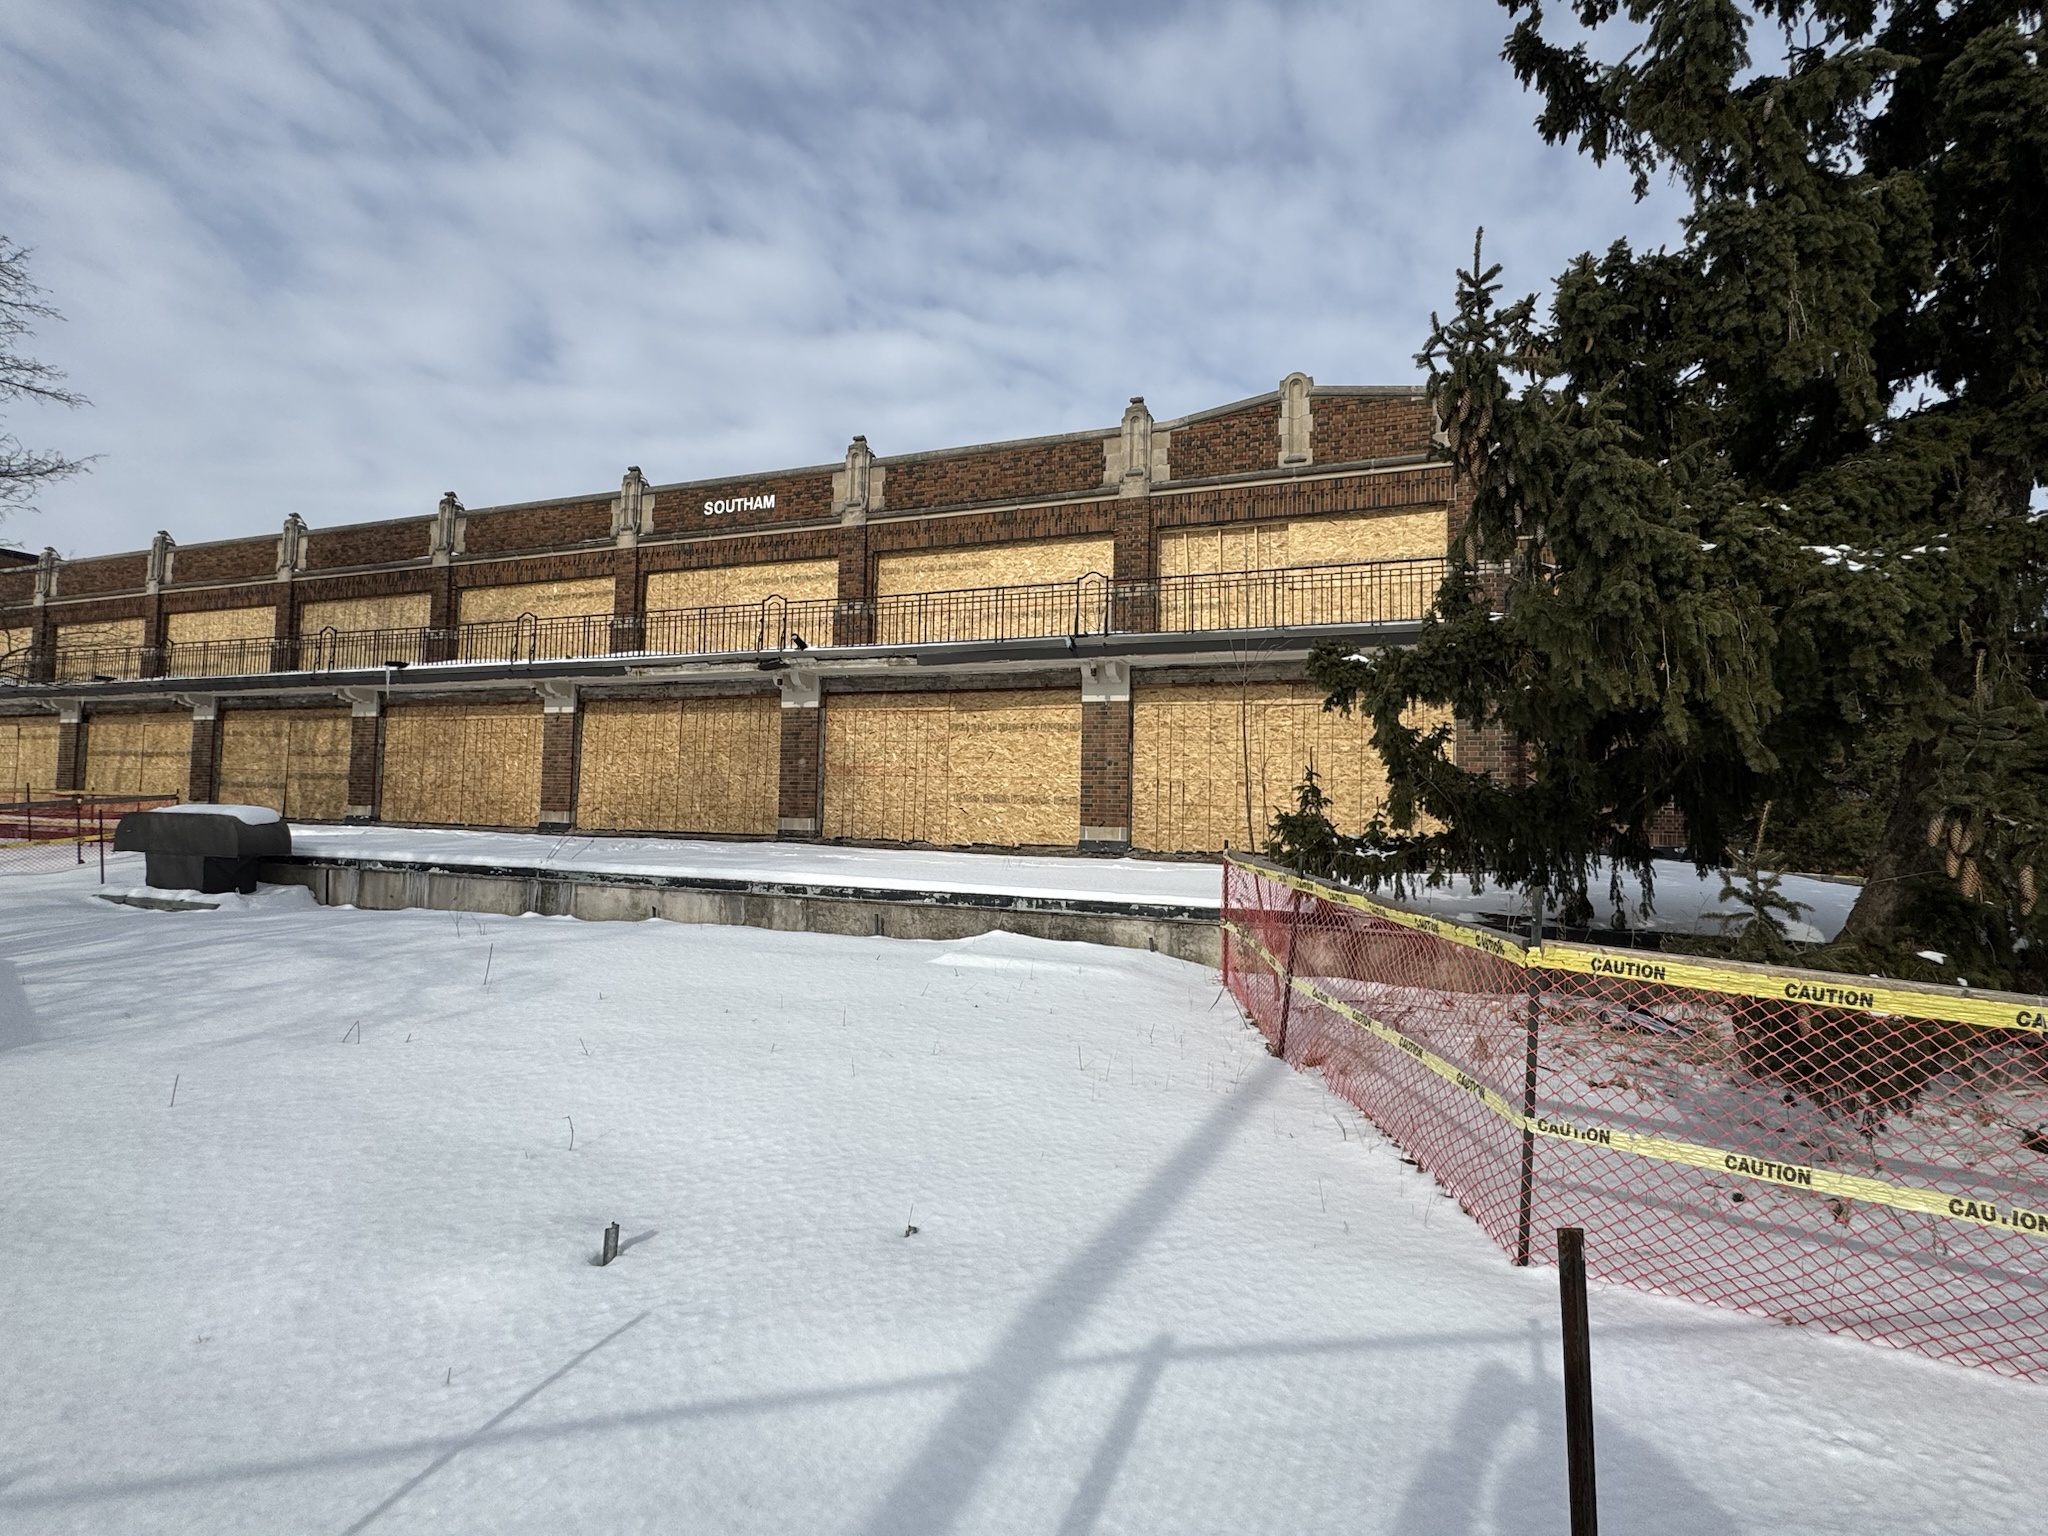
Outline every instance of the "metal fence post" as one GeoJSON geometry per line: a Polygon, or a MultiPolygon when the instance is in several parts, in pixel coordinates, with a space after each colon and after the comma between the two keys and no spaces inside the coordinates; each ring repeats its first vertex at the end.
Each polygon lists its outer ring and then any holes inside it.
{"type": "Polygon", "coordinates": [[[1589,1330],[1584,1257],[1584,1230],[1569,1226],[1556,1231],[1559,1260],[1566,1441],[1571,1536],[1598,1536],[1589,1330]]]}
{"type": "MultiPolygon", "coordinates": [[[[1534,1132],[1531,1124],[1535,1114],[1538,1067],[1538,1043],[1541,971],[1533,962],[1528,967],[1524,1077],[1521,1110],[1523,1121],[1520,1154],[1517,1239],[1514,1261],[1518,1267],[1530,1263],[1534,1189],[1534,1132]]],[[[1530,943],[1532,951],[1540,953],[1545,917],[1546,889],[1540,886],[1531,888],[1530,943]]]]}

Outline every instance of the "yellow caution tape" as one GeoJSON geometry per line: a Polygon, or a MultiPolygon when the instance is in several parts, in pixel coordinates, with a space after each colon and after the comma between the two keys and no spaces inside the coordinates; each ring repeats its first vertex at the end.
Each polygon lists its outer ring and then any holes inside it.
{"type": "MultiPolygon", "coordinates": [[[[1769,1159],[1758,1155],[1606,1127],[1570,1123],[1540,1115],[1527,1116],[1494,1089],[1399,1030],[1371,1016],[1312,981],[1299,977],[1284,977],[1292,989],[1403,1052],[1427,1070],[1463,1090],[1517,1130],[1554,1139],[1594,1145],[1655,1160],[1688,1165],[1789,1188],[2021,1232],[2048,1241],[2048,1214],[2009,1204],[1769,1159]]],[[[1252,932],[1234,920],[1224,919],[1222,925],[1253,950],[1277,978],[1286,976],[1282,964],[1252,932]]]]}
{"type": "Polygon", "coordinates": [[[1536,947],[1482,929],[1402,910],[1374,898],[1267,865],[1232,860],[1265,880],[1439,939],[1497,956],[1508,964],[1735,996],[1774,1000],[1932,1022],[2048,1034],[2048,1000],[2005,994],[1971,995],[1949,988],[1922,988],[1906,982],[1853,978],[1832,973],[1692,960],[1570,943],[1549,943],[1536,947]]]}

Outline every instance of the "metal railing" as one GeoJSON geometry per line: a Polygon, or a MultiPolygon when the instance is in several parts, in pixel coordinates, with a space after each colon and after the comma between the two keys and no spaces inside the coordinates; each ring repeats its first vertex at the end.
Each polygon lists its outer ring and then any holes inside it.
{"type": "Polygon", "coordinates": [[[39,674],[33,653],[17,675],[66,682],[358,670],[455,662],[512,664],[603,656],[743,654],[832,645],[913,645],[1090,635],[1364,626],[1419,620],[1426,613],[1447,570],[1444,559],[1428,558],[1172,576],[1122,582],[1094,572],[1070,582],[899,594],[854,600],[769,598],[753,603],[653,611],[632,618],[600,615],[492,620],[445,629],[321,630],[290,640],[224,640],[176,643],[162,648],[58,646],[47,672],[39,674]]]}

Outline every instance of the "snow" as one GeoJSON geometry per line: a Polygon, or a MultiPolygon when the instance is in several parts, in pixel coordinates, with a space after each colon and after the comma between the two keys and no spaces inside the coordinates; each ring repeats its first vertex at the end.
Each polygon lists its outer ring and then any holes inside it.
{"type": "Polygon", "coordinates": [[[148,814],[198,814],[230,816],[248,825],[266,825],[278,822],[281,818],[277,810],[260,806],[203,802],[174,804],[155,808],[148,814]]]}
{"type": "Polygon", "coordinates": [[[1049,899],[1179,905],[1221,909],[1221,868],[1215,863],[1112,858],[1036,856],[958,851],[844,847],[813,844],[548,835],[369,826],[351,827],[293,823],[293,851],[314,856],[667,876],[890,890],[1019,895],[1049,899]]]}
{"type": "MultiPolygon", "coordinates": [[[[317,908],[269,887],[215,911],[166,914],[99,903],[91,870],[0,885],[0,1272],[6,1275],[0,1410],[0,1529],[46,1532],[496,1532],[615,1531],[1556,1533],[1565,1529],[1554,1272],[1515,1270],[1431,1184],[1317,1082],[1269,1059],[1207,970],[1155,955],[1001,934],[943,944],[678,925],[317,908]],[[616,1265],[589,1262],[611,1220],[627,1240],[616,1265]]],[[[1593,1352],[1603,1514],[1617,1532],[2006,1532],[2034,1528],[2048,1391],[1979,1371],[1624,1290],[1595,1287],[1593,1352]]],[[[139,857],[113,856],[109,888],[139,881],[139,857]]]]}

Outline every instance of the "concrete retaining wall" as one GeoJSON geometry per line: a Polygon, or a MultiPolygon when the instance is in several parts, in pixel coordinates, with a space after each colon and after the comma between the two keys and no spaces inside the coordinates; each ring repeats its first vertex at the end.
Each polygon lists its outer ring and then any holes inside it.
{"type": "Polygon", "coordinates": [[[480,912],[511,916],[529,912],[597,921],[667,921],[910,939],[953,940],[999,929],[1035,937],[1150,950],[1212,967],[1221,965],[1220,932],[1215,918],[1106,903],[1070,904],[921,892],[828,894],[763,884],[729,888],[582,872],[488,870],[303,858],[260,866],[260,878],[268,883],[304,885],[323,905],[348,905],[371,910],[425,909],[480,912]]]}

